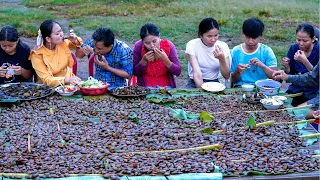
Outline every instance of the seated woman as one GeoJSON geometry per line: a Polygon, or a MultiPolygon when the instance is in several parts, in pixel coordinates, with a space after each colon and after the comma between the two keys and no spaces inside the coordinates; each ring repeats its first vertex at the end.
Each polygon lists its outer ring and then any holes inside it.
{"type": "Polygon", "coordinates": [[[1,64],[0,71],[0,84],[11,82],[22,82],[31,81],[32,75],[32,67],[31,63],[28,59],[30,52],[30,48],[19,39],[19,35],[17,29],[9,25],[6,25],[1,29],[0,34],[0,66],[1,64]]]}
{"type": "MultiPolygon", "coordinates": [[[[319,44],[316,38],[314,28],[311,24],[302,24],[297,27],[296,33],[296,43],[291,45],[286,57],[282,58],[282,64],[284,68],[286,73],[293,75],[299,74],[303,74],[312,70],[312,69],[319,61],[319,44]]],[[[303,87],[299,85],[290,85],[287,93],[294,93],[303,92],[303,95],[298,97],[293,98],[292,105],[296,106],[309,100],[315,97],[319,88],[303,87]]]]}
{"type": "Polygon", "coordinates": [[[173,43],[168,40],[164,40],[160,39],[160,34],[159,30],[156,25],[152,24],[146,24],[140,29],[140,34],[141,40],[137,41],[134,46],[133,53],[133,60],[134,58],[133,67],[133,72],[136,77],[137,75],[137,85],[141,86],[154,87],[158,86],[176,88],[175,76],[179,76],[181,72],[181,67],[175,47],[173,43]]]}
{"type": "Polygon", "coordinates": [[[185,51],[188,56],[189,63],[188,64],[188,72],[189,78],[186,88],[199,88],[205,82],[218,82],[218,77],[220,70],[222,75],[227,80],[230,76],[230,61],[231,57],[230,52],[228,45],[224,42],[218,40],[219,34],[219,26],[216,20],[212,18],[205,18],[200,22],[198,32],[198,36],[199,38],[189,41],[186,46],[186,51],[185,51]]]}
{"type": "Polygon", "coordinates": [[[38,49],[32,50],[29,58],[31,61],[37,75],[37,82],[49,85],[50,86],[59,86],[59,81],[63,84],[77,84],[81,79],[73,74],[71,69],[73,65],[74,61],[71,52],[69,48],[76,48],[76,52],[82,44],[82,39],[76,36],[74,33],[70,32],[70,36],[65,40],[64,35],[60,26],[58,23],[52,20],[46,20],[40,25],[40,29],[38,33],[37,44],[38,49]]]}

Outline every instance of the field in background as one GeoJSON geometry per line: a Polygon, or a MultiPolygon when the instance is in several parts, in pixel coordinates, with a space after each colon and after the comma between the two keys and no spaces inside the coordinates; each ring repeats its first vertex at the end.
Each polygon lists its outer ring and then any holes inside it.
{"type": "Polygon", "coordinates": [[[264,37],[261,42],[270,46],[274,51],[279,62],[283,56],[285,56],[291,43],[295,41],[295,30],[300,23],[311,23],[319,27],[319,8],[320,0],[227,0],[211,0],[203,1],[186,0],[176,1],[154,0],[125,0],[121,1],[115,0],[39,0],[22,0],[23,7],[12,3],[3,3],[0,7],[0,26],[7,24],[11,24],[18,28],[22,36],[29,37],[36,37],[39,25],[43,20],[52,19],[66,23],[65,28],[73,27],[80,36],[92,31],[99,27],[108,27],[112,29],[118,37],[128,42],[133,43],[139,39],[139,35],[140,27],[146,23],[154,23],[159,27],[162,38],[171,40],[176,46],[179,51],[179,57],[183,67],[183,76],[186,76],[187,59],[183,51],[187,42],[196,37],[198,24],[204,17],[213,17],[217,20],[221,27],[219,33],[222,41],[226,41],[231,49],[236,45],[242,42],[240,34],[242,24],[245,19],[252,17],[256,17],[260,19],[264,22],[266,28],[264,37]]]}

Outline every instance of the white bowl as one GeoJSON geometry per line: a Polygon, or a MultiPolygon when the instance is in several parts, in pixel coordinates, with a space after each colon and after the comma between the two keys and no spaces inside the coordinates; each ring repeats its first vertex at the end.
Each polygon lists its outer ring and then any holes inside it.
{"type": "Polygon", "coordinates": [[[278,109],[282,104],[283,106],[283,101],[282,101],[275,99],[261,99],[260,101],[266,109],[270,110],[274,110],[278,109]]]}
{"type": "Polygon", "coordinates": [[[71,85],[65,85],[64,88],[61,86],[55,88],[56,93],[57,92],[62,96],[70,96],[74,94],[77,90],[77,88],[75,86],[71,85]]]}
{"type": "Polygon", "coordinates": [[[244,84],[240,87],[242,87],[242,91],[246,92],[250,92],[253,91],[254,87],[254,85],[248,84],[244,84]]]}

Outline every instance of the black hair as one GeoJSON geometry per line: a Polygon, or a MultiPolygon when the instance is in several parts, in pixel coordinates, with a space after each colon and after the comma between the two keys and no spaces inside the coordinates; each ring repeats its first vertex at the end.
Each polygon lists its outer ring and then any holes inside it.
{"type": "Polygon", "coordinates": [[[93,40],[98,42],[102,41],[104,42],[104,46],[107,47],[113,44],[114,42],[115,36],[114,38],[114,33],[108,28],[98,28],[93,34],[92,36],[93,40]]]}
{"type": "Polygon", "coordinates": [[[206,18],[201,21],[199,25],[198,32],[198,37],[200,37],[205,33],[213,29],[218,29],[219,31],[219,26],[217,22],[214,18],[208,17],[210,18],[206,18]]]}
{"type": "Polygon", "coordinates": [[[311,39],[315,36],[315,33],[314,26],[313,26],[310,24],[300,24],[296,30],[296,34],[300,31],[307,33],[311,39]]]}
{"type": "Polygon", "coordinates": [[[144,25],[143,25],[140,30],[140,37],[142,40],[149,35],[158,36],[159,38],[160,34],[158,27],[154,24],[148,23],[144,25]]]}
{"type": "Polygon", "coordinates": [[[264,25],[261,20],[260,20],[256,18],[250,18],[245,21],[244,22],[242,27],[242,31],[245,36],[255,39],[256,38],[263,35],[264,29],[264,25]]]}
{"type": "Polygon", "coordinates": [[[17,29],[12,26],[8,25],[7,25],[3,27],[0,32],[0,41],[4,41],[15,42],[19,41],[20,43],[19,38],[19,34],[17,30],[17,29]]]}
{"type": "Polygon", "coordinates": [[[46,37],[50,37],[51,33],[52,33],[53,25],[55,24],[59,24],[59,23],[53,20],[48,20],[44,21],[40,26],[40,29],[44,44],[46,41],[46,37]]]}

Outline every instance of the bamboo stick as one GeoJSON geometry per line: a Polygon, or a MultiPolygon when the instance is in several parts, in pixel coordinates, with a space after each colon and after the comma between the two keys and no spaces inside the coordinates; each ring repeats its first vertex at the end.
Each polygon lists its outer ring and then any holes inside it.
{"type": "Polygon", "coordinates": [[[290,122],[280,122],[275,124],[289,124],[290,125],[294,124],[307,123],[305,122],[310,123],[311,123],[315,121],[315,119],[311,119],[307,120],[302,120],[290,122]]]}
{"type": "Polygon", "coordinates": [[[31,137],[29,132],[28,135],[28,153],[31,153],[31,137]]]}
{"type": "Polygon", "coordinates": [[[304,135],[298,136],[301,138],[315,138],[319,136],[320,136],[320,133],[316,133],[312,134],[304,135]]]}
{"type": "Polygon", "coordinates": [[[285,96],[286,98],[290,98],[300,96],[304,93],[302,92],[294,94],[282,95],[285,96]]]}
{"type": "Polygon", "coordinates": [[[59,132],[60,130],[60,128],[59,121],[57,121],[57,126],[59,132]]]}
{"type": "Polygon", "coordinates": [[[221,149],[222,147],[222,146],[218,144],[214,144],[212,145],[203,146],[192,148],[180,149],[168,150],[152,151],[144,151],[132,152],[116,153],[113,154],[139,154],[150,153],[154,154],[159,153],[166,153],[175,152],[184,151],[201,150],[206,150],[217,149],[221,149]]]}

